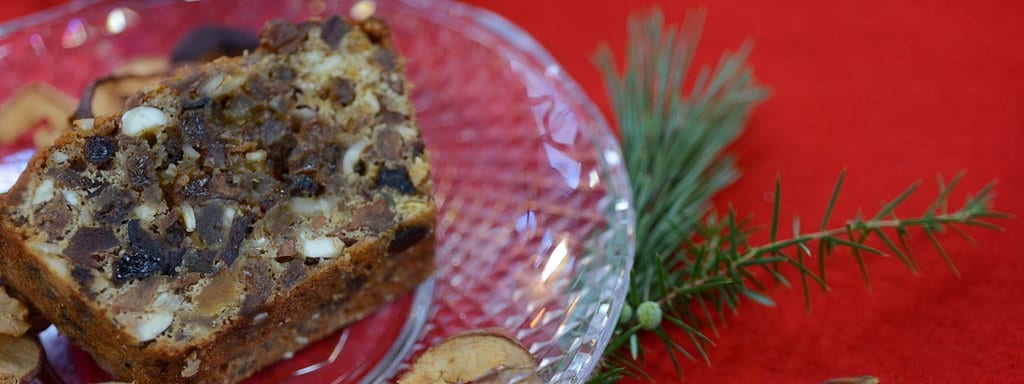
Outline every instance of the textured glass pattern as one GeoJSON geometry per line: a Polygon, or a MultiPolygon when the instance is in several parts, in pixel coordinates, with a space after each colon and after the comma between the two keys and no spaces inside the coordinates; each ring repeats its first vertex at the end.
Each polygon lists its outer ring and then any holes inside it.
{"type": "MultiPolygon", "coordinates": [[[[377,13],[389,22],[399,49],[407,59],[413,99],[432,160],[438,208],[437,272],[433,280],[402,300],[256,375],[250,382],[306,382],[343,383],[391,381],[421,351],[444,337],[470,328],[501,327],[518,337],[536,358],[545,383],[580,383],[591,373],[609,338],[625,292],[632,259],[632,214],[626,177],[617,143],[592,103],[533,39],[497,15],[456,3],[408,0],[378,2],[377,13]]],[[[295,20],[335,13],[348,14],[352,1],[287,0],[283,1],[148,1],[95,1],[71,5],[0,27],[0,99],[6,99],[25,84],[36,80],[51,84],[71,95],[78,94],[90,80],[137,56],[166,54],[179,36],[196,25],[220,24],[257,30],[266,20],[277,17],[295,20]]],[[[84,354],[51,329],[42,336],[51,364],[44,379],[55,382],[91,382],[107,377],[84,354]]],[[[26,160],[26,140],[0,148],[0,191],[8,188],[26,160]]]]}

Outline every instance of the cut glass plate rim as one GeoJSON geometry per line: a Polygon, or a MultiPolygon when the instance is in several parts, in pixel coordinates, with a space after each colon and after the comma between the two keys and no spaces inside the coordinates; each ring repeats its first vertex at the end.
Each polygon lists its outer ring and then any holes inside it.
{"type": "MultiPolygon", "coordinates": [[[[511,61],[518,57],[534,62],[544,69],[543,77],[557,89],[563,92],[572,105],[590,123],[585,125],[583,131],[594,147],[595,157],[603,170],[615,169],[602,179],[609,194],[617,198],[616,215],[607,217],[608,231],[624,234],[626,241],[617,252],[611,252],[624,258],[623,265],[615,296],[608,304],[607,313],[614,319],[605,325],[605,329],[589,329],[597,332],[598,336],[593,349],[594,353],[604,353],[616,324],[614,318],[620,313],[629,284],[629,272],[632,267],[635,249],[634,245],[635,215],[628,176],[623,161],[621,147],[603,115],[582,88],[567,74],[550,53],[527,32],[504,17],[485,9],[449,0],[379,0],[380,3],[391,2],[418,9],[446,10],[442,12],[425,12],[425,18],[449,18],[473,23],[462,27],[477,28],[502,40],[514,49],[504,49],[500,51],[503,57],[511,61]]],[[[83,0],[73,1],[0,23],[0,40],[14,32],[60,18],[111,0],[83,0]]],[[[583,382],[597,365],[601,356],[593,356],[581,366],[573,367],[579,375],[571,375],[571,382],[583,382]]],[[[184,0],[151,0],[141,2],[147,5],[156,5],[182,2],[184,0]]],[[[405,351],[389,351],[389,355],[395,352],[401,354],[408,353],[408,346],[393,346],[405,351]]],[[[397,363],[385,363],[387,371],[397,370],[397,363]]],[[[422,295],[422,286],[416,296],[422,295]]],[[[375,370],[381,369],[383,365],[378,365],[375,370]]]]}

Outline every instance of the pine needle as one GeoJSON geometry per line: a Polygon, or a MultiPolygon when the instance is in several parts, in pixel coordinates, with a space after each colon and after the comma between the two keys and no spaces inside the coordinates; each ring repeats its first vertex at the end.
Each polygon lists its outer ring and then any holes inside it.
{"type": "Polygon", "coordinates": [[[655,10],[644,16],[630,18],[626,55],[621,73],[609,48],[603,46],[594,60],[602,73],[615,112],[637,213],[635,259],[626,303],[635,308],[648,300],[665,309],[665,317],[653,328],[642,326],[638,316],[619,324],[605,352],[604,363],[589,383],[612,383],[625,375],[652,380],[642,369],[644,346],[639,342],[641,332],[652,332],[665,348],[679,376],[683,375],[678,356],[710,362],[709,348],[714,342],[700,330],[708,326],[716,337],[728,311],[735,312],[743,298],[762,305],[775,306],[762,279],[790,286],[781,269],[788,266],[798,272],[808,311],[811,303],[810,287],[815,284],[827,291],[826,274],[828,258],[843,249],[855,258],[866,284],[871,287],[865,257],[893,254],[913,272],[918,270],[909,242],[911,231],[921,231],[959,277],[959,272],[941,244],[938,233],[947,229],[969,240],[965,227],[1001,229],[990,221],[1011,216],[994,210],[991,199],[994,183],[987,184],[958,210],[950,211],[947,200],[964,175],[959,173],[947,183],[939,176],[939,195],[920,215],[900,219],[894,212],[916,192],[920,182],[910,186],[866,221],[858,214],[839,225],[829,226],[847,174],[842,170],[814,233],[801,233],[799,220],[794,220],[792,237],[780,239],[782,180],[777,177],[767,244],[753,245],[749,240],[756,229],[731,209],[721,216],[710,212],[710,199],[740,176],[732,159],[722,152],[740,135],[753,108],[768,95],[766,90],[755,82],[753,74],[745,62],[751,46],[743,45],[736,53],[726,53],[714,68],[702,66],[692,80],[692,87],[685,90],[704,19],[704,12],[689,13],[681,26],[666,26],[660,11],[655,10]],[[813,268],[804,264],[808,258],[818,258],[813,268]],[[868,245],[871,240],[883,245],[879,248],[868,245]]]}

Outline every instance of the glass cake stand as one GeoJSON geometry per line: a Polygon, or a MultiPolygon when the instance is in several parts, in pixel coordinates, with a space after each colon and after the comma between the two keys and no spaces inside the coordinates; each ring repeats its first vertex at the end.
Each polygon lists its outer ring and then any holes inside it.
{"type": "MultiPolygon", "coordinates": [[[[377,2],[376,13],[388,22],[400,52],[407,58],[413,100],[433,164],[435,196],[438,205],[436,271],[433,279],[394,303],[258,373],[248,383],[364,383],[392,381],[418,353],[444,337],[468,329],[500,327],[510,331],[534,355],[545,383],[581,383],[592,373],[613,330],[627,287],[633,252],[633,210],[620,150],[604,119],[582,91],[529,35],[494,13],[448,1],[400,0],[377,2]]],[[[349,13],[354,1],[317,0],[251,1],[217,0],[179,0],[125,1],[80,1],[0,25],[0,101],[6,101],[29,84],[45,83],[76,99],[88,83],[134,57],[167,55],[179,37],[194,27],[211,24],[256,30],[273,17],[295,20],[349,13]]],[[[84,353],[52,327],[40,335],[49,362],[41,379],[45,382],[84,383],[111,379],[84,353]]],[[[0,126],[0,137],[9,136],[0,146],[0,192],[10,187],[32,153],[31,132],[15,132],[16,127],[0,126]]]]}

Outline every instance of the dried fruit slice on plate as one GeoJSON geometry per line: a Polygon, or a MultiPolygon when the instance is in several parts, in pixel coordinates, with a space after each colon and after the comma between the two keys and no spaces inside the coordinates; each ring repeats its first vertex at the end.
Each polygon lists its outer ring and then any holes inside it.
{"type": "Polygon", "coordinates": [[[432,346],[420,356],[398,382],[400,384],[439,384],[471,382],[476,383],[510,383],[537,384],[541,383],[535,371],[535,363],[532,355],[517,340],[502,329],[492,328],[480,330],[472,330],[451,336],[432,346]]]}
{"type": "Polygon", "coordinates": [[[0,383],[31,383],[40,372],[43,362],[42,348],[36,340],[26,337],[13,337],[5,335],[0,335],[0,383]]]}

